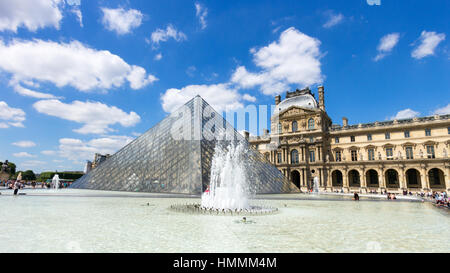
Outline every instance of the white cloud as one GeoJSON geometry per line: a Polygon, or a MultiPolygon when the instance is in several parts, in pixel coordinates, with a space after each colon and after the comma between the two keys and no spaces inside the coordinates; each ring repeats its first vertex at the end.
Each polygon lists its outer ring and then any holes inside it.
{"type": "Polygon", "coordinates": [[[281,33],[279,40],[257,50],[250,51],[254,56],[254,63],[263,70],[257,73],[248,72],[244,66],[238,67],[232,76],[231,81],[239,85],[243,88],[250,88],[258,85],[261,86],[261,90],[264,94],[269,95],[278,94],[288,89],[289,85],[293,84],[302,87],[322,82],[324,77],[321,72],[321,65],[320,61],[321,53],[319,47],[322,42],[303,33],[292,27],[281,33]]]}
{"type": "Polygon", "coordinates": [[[29,161],[25,161],[20,164],[22,166],[27,167],[31,167],[42,166],[47,164],[47,162],[36,160],[27,160],[29,161]]]}
{"type": "Polygon", "coordinates": [[[42,154],[47,155],[55,155],[56,153],[56,151],[50,150],[45,150],[41,151],[42,154]]]}
{"type": "Polygon", "coordinates": [[[420,113],[408,108],[400,111],[395,115],[390,118],[391,120],[400,119],[406,119],[416,117],[420,115],[420,113]]]}
{"type": "Polygon", "coordinates": [[[70,11],[74,14],[75,14],[80,25],[80,27],[83,27],[83,19],[81,11],[78,7],[74,8],[70,11]]]}
{"type": "Polygon", "coordinates": [[[227,84],[215,84],[211,85],[191,85],[178,89],[173,88],[169,89],[161,96],[162,106],[165,112],[171,112],[183,105],[197,95],[199,95],[209,103],[216,111],[233,110],[243,107],[241,102],[242,96],[234,89],[227,84]]]}
{"type": "Polygon", "coordinates": [[[174,26],[170,24],[166,27],[165,31],[164,29],[158,29],[151,34],[151,39],[154,45],[158,45],[160,42],[164,42],[168,40],[169,38],[173,38],[175,41],[179,42],[187,39],[187,37],[183,32],[176,30],[174,26]]]}
{"type": "Polygon", "coordinates": [[[22,109],[17,108],[9,107],[7,103],[3,101],[0,101],[0,128],[9,128],[10,126],[17,127],[24,127],[23,122],[25,119],[26,114],[25,113],[22,109]]]}
{"type": "Polygon", "coordinates": [[[373,59],[376,61],[380,60],[390,53],[397,44],[400,36],[399,33],[392,33],[384,36],[380,39],[380,42],[377,49],[378,51],[378,55],[373,59]]]}
{"type": "Polygon", "coordinates": [[[133,139],[132,137],[124,136],[104,136],[106,137],[96,138],[89,141],[84,141],[79,139],[69,138],[63,138],[59,140],[59,148],[58,152],[59,156],[72,160],[89,160],[93,159],[95,153],[108,154],[113,154],[120,149],[132,141],[133,139]]]}
{"type": "Polygon", "coordinates": [[[327,14],[328,18],[327,22],[324,24],[323,25],[324,28],[330,28],[340,23],[344,20],[344,18],[343,14],[339,13],[340,14],[335,14],[331,12],[328,12],[327,14]]]}
{"type": "Polygon", "coordinates": [[[18,153],[13,153],[13,156],[16,157],[35,157],[35,156],[26,152],[20,152],[18,153]]]}
{"type": "Polygon", "coordinates": [[[0,31],[8,30],[16,32],[19,27],[24,27],[31,31],[35,31],[40,28],[53,27],[59,29],[60,22],[63,17],[60,8],[64,1],[60,0],[10,0],[12,1],[2,0],[0,3],[0,31]]]}
{"type": "Polygon", "coordinates": [[[12,143],[12,145],[24,148],[32,147],[37,146],[35,145],[37,144],[32,141],[20,141],[12,143]]]}
{"type": "Polygon", "coordinates": [[[103,17],[102,22],[107,29],[111,31],[115,31],[117,34],[121,35],[125,34],[130,33],[132,29],[139,27],[142,23],[143,15],[140,11],[133,9],[126,10],[122,8],[113,9],[105,8],[101,8],[103,13],[103,17]]]}
{"type": "Polygon", "coordinates": [[[205,29],[207,26],[206,17],[208,13],[207,7],[206,9],[203,5],[199,4],[201,3],[196,2],[195,5],[196,11],[196,15],[199,20],[201,27],[201,29],[205,29]]]}
{"type": "Polygon", "coordinates": [[[5,44],[0,39],[0,69],[12,74],[12,82],[16,83],[29,81],[50,82],[54,84],[58,87],[71,86],[77,89],[85,92],[97,89],[106,89],[122,86],[127,79],[130,84],[131,88],[136,89],[140,88],[150,83],[156,79],[153,75],[146,76],[145,69],[141,67],[127,64],[122,58],[105,50],[101,51],[87,47],[87,46],[77,41],[73,41],[69,43],[59,43],[34,39],[33,41],[13,40],[10,44],[5,44]]]}
{"type": "Polygon", "coordinates": [[[139,89],[158,80],[155,76],[151,75],[146,76],[146,72],[144,68],[137,66],[133,65],[130,73],[127,77],[127,79],[130,83],[130,87],[133,89],[139,89]]]}
{"type": "Polygon", "coordinates": [[[38,112],[49,115],[83,124],[81,128],[73,130],[76,132],[82,134],[87,134],[91,133],[96,134],[101,134],[113,131],[109,126],[117,123],[125,127],[135,126],[140,120],[140,116],[134,112],[127,113],[120,109],[114,106],[109,106],[99,102],[89,102],[74,101],[69,104],[64,103],[58,100],[42,100],[33,104],[33,106],[38,112]]]}
{"type": "Polygon", "coordinates": [[[15,83],[12,82],[11,84],[13,85],[15,92],[16,92],[21,95],[24,96],[42,99],[46,99],[59,98],[55,96],[54,95],[40,92],[31,90],[27,88],[23,87],[19,84],[15,83]]]}
{"type": "Polygon", "coordinates": [[[444,115],[450,114],[450,102],[449,104],[441,108],[436,109],[433,113],[433,114],[444,115]]]}
{"type": "Polygon", "coordinates": [[[242,97],[242,99],[250,102],[256,102],[256,97],[252,96],[248,94],[244,94],[242,97]]]}
{"type": "Polygon", "coordinates": [[[162,59],[162,54],[161,53],[157,53],[159,54],[155,55],[154,60],[158,61],[162,59]]]}
{"type": "Polygon", "coordinates": [[[420,43],[412,52],[411,56],[416,59],[421,59],[425,57],[430,55],[434,55],[436,47],[440,44],[439,43],[446,39],[446,35],[442,33],[441,33],[422,31],[420,38],[419,36],[420,43]]]}

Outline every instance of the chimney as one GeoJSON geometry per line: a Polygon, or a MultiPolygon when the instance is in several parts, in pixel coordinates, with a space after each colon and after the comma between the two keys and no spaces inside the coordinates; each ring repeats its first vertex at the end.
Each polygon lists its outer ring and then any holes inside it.
{"type": "Polygon", "coordinates": [[[343,126],[343,127],[347,127],[348,125],[348,118],[344,117],[342,118],[343,126]]]}
{"type": "Polygon", "coordinates": [[[247,131],[242,132],[244,133],[244,136],[247,141],[249,140],[249,132],[247,131]]]}
{"type": "Polygon", "coordinates": [[[275,104],[278,105],[281,101],[281,97],[282,96],[278,95],[276,96],[275,97],[275,104]]]}
{"type": "Polygon", "coordinates": [[[324,88],[323,86],[319,86],[318,88],[319,100],[319,108],[324,111],[325,111],[324,98],[324,88]]]}

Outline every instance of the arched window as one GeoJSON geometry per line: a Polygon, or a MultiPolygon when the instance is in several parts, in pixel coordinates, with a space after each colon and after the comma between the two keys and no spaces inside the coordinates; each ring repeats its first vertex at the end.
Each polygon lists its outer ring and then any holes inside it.
{"type": "Polygon", "coordinates": [[[297,121],[293,121],[292,124],[292,132],[296,132],[298,130],[298,126],[297,121]]]}
{"type": "Polygon", "coordinates": [[[291,151],[291,164],[298,164],[299,162],[299,160],[298,151],[294,149],[294,150],[291,151]]]}
{"type": "Polygon", "coordinates": [[[308,130],[313,130],[315,125],[314,123],[314,119],[312,118],[311,117],[308,121],[308,130]]]}
{"type": "Polygon", "coordinates": [[[278,133],[281,133],[282,131],[282,124],[280,123],[278,123],[278,133]]]}

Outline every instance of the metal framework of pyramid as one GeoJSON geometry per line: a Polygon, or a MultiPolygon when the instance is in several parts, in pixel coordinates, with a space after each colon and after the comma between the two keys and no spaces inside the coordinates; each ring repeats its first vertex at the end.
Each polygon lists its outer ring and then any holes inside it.
{"type": "MultiPolygon", "coordinates": [[[[163,193],[202,194],[209,184],[211,164],[214,153],[215,145],[227,145],[232,141],[243,141],[248,145],[247,140],[239,133],[219,114],[200,97],[198,95],[136,139],[125,146],[94,169],[80,178],[72,184],[72,188],[104,190],[163,193]]],[[[246,164],[247,176],[256,193],[262,194],[269,193],[282,193],[299,192],[298,188],[284,177],[282,173],[268,161],[256,150],[249,148],[242,164],[246,164]]]]}

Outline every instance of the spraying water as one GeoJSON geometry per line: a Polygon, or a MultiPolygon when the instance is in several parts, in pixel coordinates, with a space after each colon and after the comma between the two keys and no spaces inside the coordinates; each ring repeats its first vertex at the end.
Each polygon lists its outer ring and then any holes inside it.
{"type": "Polygon", "coordinates": [[[243,164],[243,158],[246,154],[246,150],[247,148],[244,142],[233,143],[232,141],[226,149],[221,145],[216,145],[211,168],[211,179],[209,189],[202,196],[201,206],[204,208],[217,209],[243,210],[251,208],[249,201],[251,193],[250,187],[243,164]]]}
{"type": "Polygon", "coordinates": [[[57,174],[56,173],[52,179],[52,187],[55,189],[59,189],[59,175],[57,174]]]}

